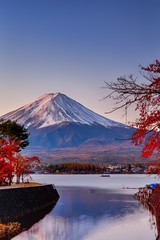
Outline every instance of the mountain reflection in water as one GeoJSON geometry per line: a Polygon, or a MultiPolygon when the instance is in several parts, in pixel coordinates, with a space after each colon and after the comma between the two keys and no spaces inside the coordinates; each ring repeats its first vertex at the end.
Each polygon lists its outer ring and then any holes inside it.
{"type": "Polygon", "coordinates": [[[37,223],[32,226],[28,231],[23,232],[14,238],[14,240],[97,240],[102,239],[117,240],[115,239],[124,240],[135,240],[140,239],[151,240],[155,240],[156,230],[152,229],[149,221],[150,213],[141,207],[136,200],[133,199],[132,195],[122,194],[115,191],[104,189],[92,189],[80,187],[57,187],[60,197],[56,205],[50,213],[37,223]]]}

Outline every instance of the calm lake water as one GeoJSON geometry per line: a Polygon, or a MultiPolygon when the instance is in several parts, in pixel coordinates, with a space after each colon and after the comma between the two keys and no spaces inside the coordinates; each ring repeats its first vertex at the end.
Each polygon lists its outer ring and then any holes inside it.
{"type": "Polygon", "coordinates": [[[138,240],[142,239],[149,240],[155,240],[157,235],[154,218],[149,211],[142,207],[133,197],[133,193],[137,191],[137,189],[124,189],[124,187],[134,188],[160,181],[151,176],[151,177],[144,175],[113,175],[109,178],[102,178],[97,175],[32,175],[32,179],[37,182],[54,184],[59,192],[60,198],[51,212],[38,222],[33,225],[28,231],[25,231],[13,238],[15,240],[107,240],[138,240]]]}

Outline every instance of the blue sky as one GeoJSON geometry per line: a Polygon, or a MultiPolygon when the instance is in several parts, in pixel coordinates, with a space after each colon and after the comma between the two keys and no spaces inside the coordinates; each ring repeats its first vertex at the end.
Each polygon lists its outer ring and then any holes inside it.
{"type": "MultiPolygon", "coordinates": [[[[119,76],[132,73],[137,75],[139,63],[145,66],[157,58],[159,59],[160,47],[160,0],[154,0],[62,0],[0,0],[0,85],[0,115],[2,115],[32,101],[36,98],[46,93],[57,92],[61,92],[76,100],[92,110],[102,115],[112,107],[112,103],[108,101],[99,101],[105,96],[106,92],[102,87],[105,81],[113,81],[119,76]]],[[[121,117],[122,113],[118,112],[105,116],[114,120],[125,122],[121,117]]],[[[134,114],[130,113],[130,119],[134,118],[134,114]]]]}

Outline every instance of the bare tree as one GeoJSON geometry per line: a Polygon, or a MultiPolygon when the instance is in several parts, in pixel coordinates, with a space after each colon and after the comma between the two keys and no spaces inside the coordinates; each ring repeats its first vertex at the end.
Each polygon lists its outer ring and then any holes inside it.
{"type": "Polygon", "coordinates": [[[147,67],[140,66],[140,72],[141,76],[145,81],[142,83],[138,83],[138,79],[131,75],[127,77],[126,76],[117,78],[117,81],[109,83],[105,82],[105,87],[111,92],[104,99],[112,98],[117,105],[111,110],[106,113],[110,113],[122,108],[126,109],[125,110],[125,114],[127,114],[127,110],[131,105],[135,105],[135,111],[139,111],[139,116],[132,125],[136,128],[136,129],[132,136],[132,142],[136,145],[144,144],[142,151],[142,157],[147,157],[151,156],[154,150],[159,154],[160,152],[160,63],[157,59],[153,64],[151,64],[147,67]]]}

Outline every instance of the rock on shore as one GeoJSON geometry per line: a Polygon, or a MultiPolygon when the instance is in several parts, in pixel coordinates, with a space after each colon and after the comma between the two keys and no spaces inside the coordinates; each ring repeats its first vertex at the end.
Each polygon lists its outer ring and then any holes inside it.
{"type": "Polygon", "coordinates": [[[139,188],[139,190],[134,196],[137,200],[141,202],[141,203],[152,211],[155,216],[156,220],[157,229],[158,235],[156,239],[156,240],[160,240],[160,184],[157,184],[153,189],[148,186],[147,186],[143,188],[139,188]]]}
{"type": "Polygon", "coordinates": [[[153,210],[154,214],[156,218],[157,227],[158,235],[157,240],[160,240],[160,184],[156,185],[150,197],[149,198],[149,203],[151,206],[153,210]]]}

